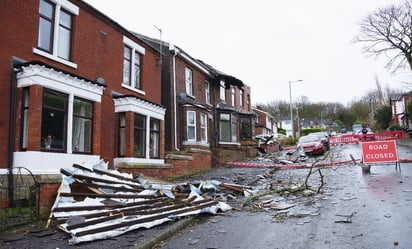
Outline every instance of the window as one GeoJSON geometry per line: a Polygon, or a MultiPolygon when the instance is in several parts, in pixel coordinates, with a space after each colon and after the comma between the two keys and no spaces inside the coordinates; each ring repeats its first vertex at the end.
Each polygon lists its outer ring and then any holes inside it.
{"type": "Polygon", "coordinates": [[[187,140],[190,141],[196,141],[196,112],[192,111],[188,111],[187,114],[187,140]]]}
{"type": "Polygon", "coordinates": [[[72,143],[72,151],[82,153],[92,153],[92,141],[93,119],[93,102],[78,98],[74,97],[73,108],[72,143]]]}
{"type": "Polygon", "coordinates": [[[220,126],[219,124],[220,135],[219,140],[223,142],[231,142],[230,127],[230,114],[226,114],[222,113],[220,115],[220,126]]]}
{"type": "Polygon", "coordinates": [[[58,56],[64,59],[69,60],[70,60],[71,41],[72,27],[72,16],[66,11],[62,10],[60,14],[58,40],[58,56]]]}
{"type": "Polygon", "coordinates": [[[39,9],[39,21],[37,49],[33,49],[33,52],[68,65],[74,67],[78,66],[69,62],[71,55],[72,28],[73,18],[74,15],[78,15],[79,10],[78,7],[66,0],[58,0],[52,1],[44,0],[40,0],[39,9]]]}
{"type": "Polygon", "coordinates": [[[236,115],[233,115],[232,113],[231,118],[231,138],[232,138],[231,142],[236,142],[238,141],[237,126],[237,119],[236,115]]]}
{"type": "Polygon", "coordinates": [[[28,88],[25,88],[23,91],[23,101],[22,108],[23,106],[22,115],[22,134],[21,147],[24,151],[25,150],[27,149],[28,137],[28,122],[29,102],[29,92],[28,88]]]}
{"type": "Polygon", "coordinates": [[[193,96],[193,85],[192,70],[186,67],[185,70],[185,79],[186,93],[191,96],[193,96]]]}
{"type": "Polygon", "coordinates": [[[119,156],[124,157],[126,153],[125,149],[126,147],[126,116],[124,112],[123,113],[119,113],[119,156]]]}
{"type": "Polygon", "coordinates": [[[146,94],[142,90],[143,87],[142,82],[142,60],[145,53],[145,49],[138,44],[132,40],[124,36],[123,40],[124,44],[123,67],[123,86],[130,89],[138,92],[142,94],[146,94]]]}
{"type": "Polygon", "coordinates": [[[252,137],[252,132],[251,119],[247,117],[241,117],[240,120],[240,140],[244,141],[245,140],[250,140],[252,137]]]}
{"type": "Polygon", "coordinates": [[[132,53],[132,49],[126,46],[124,48],[123,71],[123,84],[125,84],[129,86],[131,86],[131,69],[132,53]]]}
{"type": "Polygon", "coordinates": [[[150,155],[149,153],[150,158],[159,158],[160,156],[160,121],[155,119],[151,119],[150,122],[150,155]]]}
{"type": "Polygon", "coordinates": [[[226,92],[225,83],[222,79],[220,82],[220,100],[223,102],[227,101],[226,100],[226,92]]]}
{"type": "Polygon", "coordinates": [[[207,115],[202,113],[200,117],[201,121],[200,125],[201,137],[201,141],[203,142],[207,142],[207,115]]]}
{"type": "Polygon", "coordinates": [[[124,53],[123,80],[123,84],[124,84],[136,89],[141,89],[141,56],[138,52],[134,51],[133,53],[133,49],[125,45],[124,49],[124,53]]]}
{"type": "Polygon", "coordinates": [[[210,97],[210,83],[207,81],[205,81],[205,98],[206,104],[211,104],[210,97]]]}
{"type": "Polygon", "coordinates": [[[39,48],[48,52],[51,53],[53,52],[53,31],[55,12],[55,5],[54,5],[49,2],[44,0],[40,0],[39,15],[40,16],[39,23],[38,46],[39,48]]]}
{"type": "Polygon", "coordinates": [[[67,111],[68,95],[49,90],[45,90],[43,94],[42,122],[41,127],[41,139],[40,143],[42,149],[46,150],[59,151],[64,151],[66,143],[66,133],[67,111]]]}
{"type": "Polygon", "coordinates": [[[235,107],[236,101],[235,102],[236,97],[235,93],[235,89],[233,86],[231,89],[231,95],[232,99],[231,97],[232,106],[235,107]]]}
{"type": "Polygon", "coordinates": [[[146,149],[145,151],[146,143],[146,117],[135,113],[134,118],[134,156],[137,157],[145,157],[146,149]]]}
{"type": "Polygon", "coordinates": [[[219,140],[222,142],[237,142],[237,120],[235,115],[226,113],[222,113],[220,114],[219,133],[219,140]]]}
{"type": "Polygon", "coordinates": [[[141,55],[137,52],[135,50],[134,57],[134,78],[133,83],[134,81],[134,87],[137,89],[141,89],[141,55]]]}

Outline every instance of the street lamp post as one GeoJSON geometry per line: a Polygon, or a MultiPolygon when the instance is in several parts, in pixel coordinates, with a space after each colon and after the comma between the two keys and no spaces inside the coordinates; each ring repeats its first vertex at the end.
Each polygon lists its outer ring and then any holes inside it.
{"type": "Polygon", "coordinates": [[[289,89],[290,105],[290,114],[291,122],[292,138],[294,138],[295,137],[294,130],[293,113],[292,102],[292,97],[291,84],[294,83],[304,81],[302,80],[295,80],[293,81],[289,81],[289,89]]]}

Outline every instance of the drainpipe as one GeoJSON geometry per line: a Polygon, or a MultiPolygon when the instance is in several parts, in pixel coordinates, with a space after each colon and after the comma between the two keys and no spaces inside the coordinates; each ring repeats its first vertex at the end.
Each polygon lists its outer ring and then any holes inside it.
{"type": "Polygon", "coordinates": [[[177,106],[176,99],[177,94],[176,91],[176,59],[177,53],[176,48],[174,48],[173,61],[173,93],[174,119],[174,144],[175,150],[179,151],[180,150],[178,145],[177,136],[177,109],[176,104],[177,106]]]}
{"type": "Polygon", "coordinates": [[[14,109],[15,105],[15,97],[17,78],[16,74],[21,70],[14,70],[14,63],[12,63],[12,74],[10,86],[10,90],[9,111],[9,128],[8,151],[8,187],[9,199],[12,200],[14,199],[13,180],[13,157],[15,132],[15,113],[14,109]]]}

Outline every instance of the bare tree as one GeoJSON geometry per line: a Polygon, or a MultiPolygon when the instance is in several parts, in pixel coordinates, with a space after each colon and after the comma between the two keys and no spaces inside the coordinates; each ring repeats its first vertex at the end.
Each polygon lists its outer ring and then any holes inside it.
{"type": "Polygon", "coordinates": [[[355,37],[355,42],[360,42],[364,44],[363,50],[365,53],[377,56],[388,55],[389,60],[385,66],[394,72],[401,68],[408,66],[412,71],[412,0],[405,0],[401,5],[391,5],[385,8],[380,9],[367,16],[360,24],[360,30],[359,35],[355,37]]]}

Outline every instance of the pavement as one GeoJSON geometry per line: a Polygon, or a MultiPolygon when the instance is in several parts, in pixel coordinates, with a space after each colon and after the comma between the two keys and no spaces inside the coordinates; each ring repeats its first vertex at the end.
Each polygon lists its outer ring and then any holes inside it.
{"type": "MultiPolygon", "coordinates": [[[[48,229],[44,229],[45,221],[41,221],[10,229],[6,231],[1,231],[0,236],[0,248],[6,248],[10,249],[19,248],[42,248],[46,249],[75,248],[100,249],[130,248],[135,249],[142,249],[159,248],[157,245],[197,221],[197,217],[187,217],[170,223],[163,224],[151,229],[141,229],[127,233],[123,235],[105,240],[100,240],[77,244],[79,245],[69,246],[68,238],[70,236],[58,229],[58,224],[52,224],[48,229]]],[[[407,138],[402,140],[397,140],[397,145],[412,148],[412,138],[407,138]]]]}

